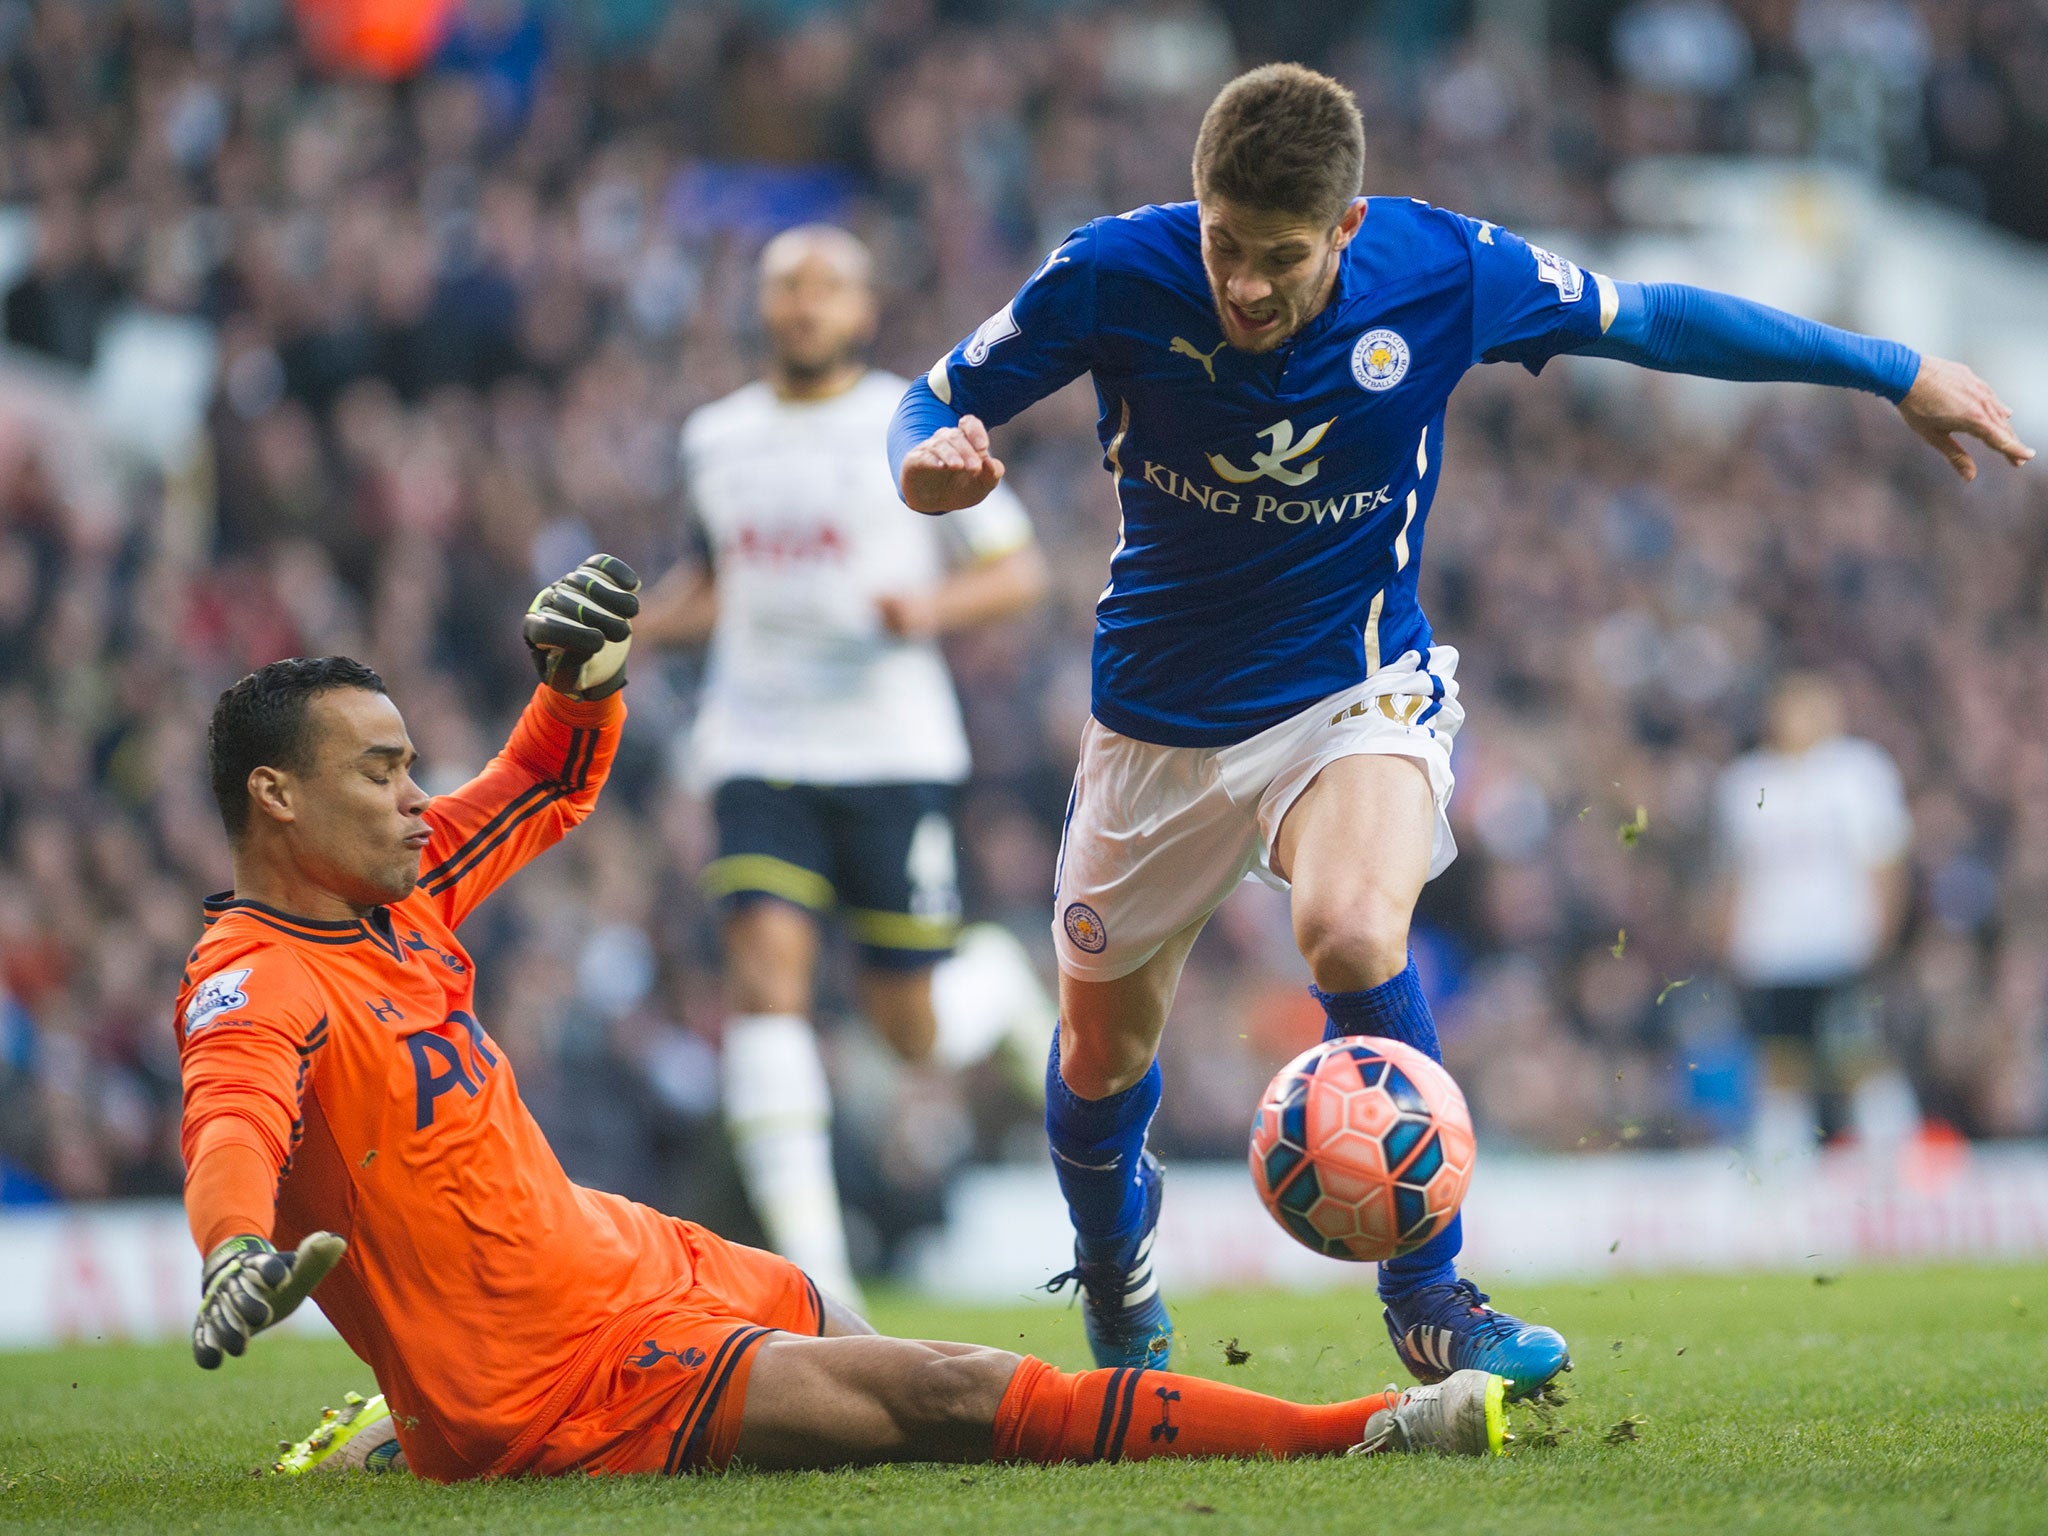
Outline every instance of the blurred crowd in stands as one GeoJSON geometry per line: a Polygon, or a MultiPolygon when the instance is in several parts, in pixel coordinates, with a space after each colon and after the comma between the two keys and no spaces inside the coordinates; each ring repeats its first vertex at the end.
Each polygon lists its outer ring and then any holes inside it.
{"type": "MultiPolygon", "coordinates": [[[[353,652],[383,670],[424,754],[430,788],[455,784],[485,762],[532,682],[515,620],[537,584],[599,547],[657,573],[688,548],[673,504],[673,445],[684,414],[747,380],[757,358],[749,263],[767,233],[803,218],[843,219],[874,244],[889,292],[878,363],[915,372],[996,307],[1072,224],[1185,192],[1192,132],[1214,87],[1248,58],[1302,56],[1346,77],[1365,104],[1375,184],[1525,228],[1603,230],[1610,172],[1640,154],[1720,151],[1843,157],[2037,236],[2048,236],[2048,27],[2037,7],[1956,0],[1558,0],[1532,40],[1516,6],[1334,5],[683,4],[478,0],[456,11],[427,71],[393,83],[309,59],[289,10],[258,0],[0,2],[0,195],[18,252],[4,304],[11,371],[28,352],[87,370],[108,319],[136,307],[204,322],[219,363],[199,448],[121,473],[115,516],[82,516],[37,436],[0,402],[0,1160],[13,1196],[166,1194],[178,1188],[176,1065],[168,1009],[204,894],[229,882],[201,764],[210,702],[239,673],[283,653],[353,652]]],[[[1709,795],[1718,768],[1754,740],[1769,680],[1791,664],[1823,667],[1846,689],[1852,726],[1898,759],[1916,818],[1911,910],[1881,1008],[1927,1109],[1973,1136],[2041,1133],[2048,988],[2048,480],[1993,471],[1966,490],[1876,402],[1770,393],[1734,431],[1696,434],[1660,380],[1616,392],[1602,364],[1529,377],[1482,369],[1456,402],[1423,583],[1440,639],[1459,646],[1469,723],[1457,746],[1459,862],[1426,896],[1417,937],[1451,1057],[1494,1144],[1570,1150],[1738,1138],[1754,1075],[1707,932],[1709,795]]],[[[487,1017],[577,1176],[731,1224],[712,1069],[722,1001],[697,874],[707,821],[670,782],[672,747],[690,717],[691,657],[635,657],[631,737],[599,815],[473,921],[487,1017]]],[[[1052,861],[1087,692],[1089,624],[1117,521],[1083,386],[1035,408],[1000,440],[1058,577],[1046,612],[953,650],[979,765],[961,826],[973,914],[1009,923],[1043,957],[1052,861]]],[[[1199,945],[1167,1039],[1162,1151],[1239,1157],[1257,1088],[1319,1029],[1279,897],[1247,886],[1199,945]]],[[[842,1096],[850,1194],[887,1246],[963,1156],[1043,1156],[1030,1096],[994,1071],[960,1085],[902,1084],[851,1025],[836,1035],[835,1070],[878,1087],[842,1096]]]]}

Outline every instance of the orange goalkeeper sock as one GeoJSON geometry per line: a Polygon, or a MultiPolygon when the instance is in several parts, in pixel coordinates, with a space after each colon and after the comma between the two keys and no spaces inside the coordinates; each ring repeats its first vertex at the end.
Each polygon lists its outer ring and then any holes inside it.
{"type": "Polygon", "coordinates": [[[1340,1454],[1361,1441],[1370,1414],[1393,1403],[1398,1394],[1380,1394],[1332,1405],[1303,1405],[1200,1378],[1159,1371],[1123,1368],[1068,1374],[1027,1356],[1011,1382],[996,1415],[993,1458],[1044,1463],[1133,1460],[1155,1457],[1255,1456],[1292,1457],[1340,1454]]]}

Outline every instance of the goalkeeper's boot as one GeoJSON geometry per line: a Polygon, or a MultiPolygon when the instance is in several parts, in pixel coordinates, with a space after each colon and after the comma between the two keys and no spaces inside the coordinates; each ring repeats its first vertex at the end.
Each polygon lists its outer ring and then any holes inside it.
{"type": "Polygon", "coordinates": [[[1487,1295],[1463,1278],[1451,1283],[1425,1286],[1388,1301],[1383,1317],[1400,1361],[1423,1383],[1441,1382],[1453,1373],[1479,1369],[1506,1378],[1508,1397],[1518,1399],[1537,1393],[1560,1372],[1572,1368],[1565,1339],[1555,1329],[1528,1323],[1489,1307],[1487,1295]]]}
{"type": "Polygon", "coordinates": [[[1468,1368],[1454,1372],[1440,1382],[1412,1387],[1402,1392],[1395,1406],[1379,1410],[1367,1420],[1363,1440],[1347,1454],[1364,1455],[1384,1452],[1453,1455],[1503,1455],[1506,1441],[1505,1411],[1508,1383],[1503,1376],[1468,1368]]]}
{"type": "Polygon", "coordinates": [[[1072,1281],[1080,1287],[1085,1332],[1097,1368],[1129,1367],[1162,1370],[1169,1368],[1173,1326],[1152,1272],[1152,1253],[1161,1206],[1164,1170],[1149,1150],[1142,1154],[1140,1174],[1144,1197],[1141,1220],[1135,1232],[1105,1251],[1091,1252],[1092,1245],[1077,1236],[1074,1267],[1047,1283],[1046,1289],[1056,1292],[1072,1281]]]}
{"type": "Polygon", "coordinates": [[[350,1390],[341,1409],[324,1408],[320,1424],[299,1442],[279,1441],[280,1456],[272,1465],[273,1474],[299,1477],[311,1472],[363,1471],[377,1473],[407,1470],[392,1417],[382,1393],[368,1397],[350,1390]]]}

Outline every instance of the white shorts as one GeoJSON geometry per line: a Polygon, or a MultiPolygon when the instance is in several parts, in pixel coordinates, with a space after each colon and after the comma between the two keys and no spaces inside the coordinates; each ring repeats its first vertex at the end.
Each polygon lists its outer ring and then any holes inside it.
{"type": "Polygon", "coordinates": [[[1425,659],[1411,651],[1373,676],[1244,741],[1220,748],[1171,747],[1137,741],[1087,721],[1056,876],[1053,937],[1061,971],[1080,980],[1111,981],[1140,968],[1172,936],[1207,916],[1248,876],[1285,889],[1268,860],[1285,814],[1323,767],[1354,754],[1391,754],[1414,758],[1426,769],[1435,800],[1436,822],[1429,878],[1437,876],[1455,857],[1456,847],[1445,813],[1454,782],[1449,747],[1465,715],[1456,693],[1456,649],[1439,645],[1425,659]]]}

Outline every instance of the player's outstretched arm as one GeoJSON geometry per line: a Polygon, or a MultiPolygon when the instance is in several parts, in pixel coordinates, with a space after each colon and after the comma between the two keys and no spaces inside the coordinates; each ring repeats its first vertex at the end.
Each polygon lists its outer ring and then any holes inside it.
{"type": "Polygon", "coordinates": [[[431,802],[425,815],[433,836],[423,855],[418,889],[436,901],[450,926],[458,925],[499,884],[555,842],[593,810],[614,756],[624,719],[625,664],[639,607],[637,574],[624,561],[598,554],[538,594],[523,620],[523,634],[542,682],[504,747],[475,780],[431,802]]]}
{"type": "Polygon", "coordinates": [[[900,494],[911,508],[927,515],[955,511],[982,501],[1000,481],[1005,469],[990,449],[987,426],[1001,424],[1094,366],[1098,329],[1096,309],[1096,225],[1074,231],[1006,305],[908,387],[888,427],[886,448],[900,494]]]}
{"type": "Polygon", "coordinates": [[[1939,451],[1964,481],[1974,480],[1978,469],[1959,436],[1976,437],[2017,467],[2034,458],[2034,451],[2020,441],[2011,428],[2012,413],[1986,382],[1960,362],[1924,356],[1912,387],[1896,407],[1912,431],[1939,451]]]}
{"type": "Polygon", "coordinates": [[[1847,331],[1726,294],[1682,284],[1610,283],[1598,279],[1612,295],[1612,314],[1603,316],[1603,334],[1576,350],[1659,370],[1743,381],[1803,382],[1873,392],[1894,403],[1915,433],[1937,448],[1965,481],[1975,477],[1975,464],[1956,436],[1979,437],[2017,467],[2034,455],[2010,430],[2010,410],[1965,365],[1926,357],[1899,343],[1847,331]]]}
{"type": "Polygon", "coordinates": [[[192,1236],[205,1259],[201,1301],[191,1334],[195,1358],[203,1369],[217,1369],[226,1355],[242,1355],[251,1336],[287,1317],[344,1255],[345,1242],[331,1233],[311,1233],[292,1251],[279,1253],[272,1244],[276,1187],[300,1120],[307,1068],[325,1043],[328,1021],[299,964],[285,951],[268,950],[240,957],[244,964],[211,975],[187,992],[180,1019],[181,1149],[188,1168],[183,1197],[192,1236]]]}

